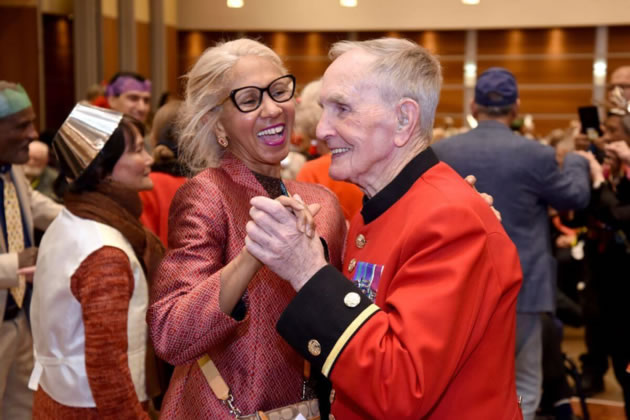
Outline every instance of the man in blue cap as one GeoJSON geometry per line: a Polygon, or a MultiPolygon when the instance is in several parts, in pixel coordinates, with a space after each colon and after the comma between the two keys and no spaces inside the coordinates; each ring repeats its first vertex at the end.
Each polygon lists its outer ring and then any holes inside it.
{"type": "Polygon", "coordinates": [[[476,84],[474,101],[471,105],[472,113],[479,123],[477,127],[467,133],[443,140],[432,146],[440,159],[450,165],[462,176],[473,174],[477,177],[477,189],[493,195],[495,207],[501,212],[504,228],[517,247],[523,272],[523,281],[517,304],[516,361],[516,374],[517,390],[522,399],[523,418],[533,420],[540,401],[542,383],[542,330],[541,313],[553,312],[555,305],[556,263],[551,253],[548,211],[549,206],[559,210],[577,209],[587,207],[590,197],[589,165],[586,159],[573,153],[566,155],[562,169],[557,163],[554,149],[513,133],[508,126],[517,117],[519,108],[518,89],[515,77],[507,69],[494,67],[481,74],[476,84]]]}
{"type": "Polygon", "coordinates": [[[32,405],[33,393],[26,387],[33,367],[33,348],[28,316],[31,289],[30,284],[38,250],[34,245],[33,231],[34,227],[44,230],[59,213],[61,206],[37,191],[33,191],[24,175],[21,165],[28,161],[29,144],[39,136],[35,127],[35,115],[29,98],[22,86],[0,80],[0,195],[0,293],[0,315],[2,319],[0,326],[0,419],[30,419],[32,415],[32,405]]]}

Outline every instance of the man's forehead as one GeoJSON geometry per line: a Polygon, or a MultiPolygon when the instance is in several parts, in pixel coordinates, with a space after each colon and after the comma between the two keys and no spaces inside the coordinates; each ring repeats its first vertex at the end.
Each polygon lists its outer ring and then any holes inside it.
{"type": "Polygon", "coordinates": [[[0,119],[0,122],[4,122],[13,125],[17,125],[29,122],[34,122],[36,116],[31,106],[20,111],[5,117],[5,118],[0,119]]]}
{"type": "Polygon", "coordinates": [[[333,96],[338,96],[349,95],[360,86],[361,82],[365,82],[367,78],[367,67],[375,60],[373,56],[357,48],[341,55],[330,65],[322,78],[322,91],[321,98],[333,96]]]}
{"type": "Polygon", "coordinates": [[[611,83],[619,83],[630,84],[630,66],[624,66],[617,69],[612,73],[611,78],[611,83]]]}
{"type": "Polygon", "coordinates": [[[145,91],[133,90],[129,90],[122,93],[121,92],[121,96],[136,96],[149,98],[150,97],[150,93],[145,91]]]}

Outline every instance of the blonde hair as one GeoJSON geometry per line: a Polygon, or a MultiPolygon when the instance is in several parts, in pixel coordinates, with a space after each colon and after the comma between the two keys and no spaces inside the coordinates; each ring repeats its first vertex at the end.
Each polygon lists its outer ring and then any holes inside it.
{"type": "Polygon", "coordinates": [[[343,54],[355,49],[360,49],[374,56],[375,60],[368,69],[378,85],[381,96],[385,102],[393,104],[405,97],[415,100],[420,105],[420,135],[427,143],[431,141],[436,108],[438,103],[442,80],[441,66],[437,58],[424,48],[409,40],[392,38],[382,38],[366,41],[341,41],[334,44],[329,52],[329,56],[333,61],[343,54]]]}
{"type": "Polygon", "coordinates": [[[205,50],[189,72],[184,76],[186,81],[185,98],[181,108],[178,122],[179,132],[180,160],[194,173],[198,172],[209,167],[215,167],[219,166],[223,153],[222,147],[217,143],[214,129],[219,117],[222,106],[218,103],[229,95],[228,87],[231,83],[232,69],[239,59],[246,56],[258,56],[270,59],[282,72],[287,72],[278,55],[268,47],[261,43],[253,40],[244,38],[227,42],[223,42],[205,50]]]}
{"type": "Polygon", "coordinates": [[[300,148],[307,148],[311,140],[316,139],[316,128],[322,114],[323,110],[318,102],[321,86],[321,80],[316,80],[307,84],[303,89],[296,107],[294,128],[294,132],[303,136],[303,141],[300,148]]]}

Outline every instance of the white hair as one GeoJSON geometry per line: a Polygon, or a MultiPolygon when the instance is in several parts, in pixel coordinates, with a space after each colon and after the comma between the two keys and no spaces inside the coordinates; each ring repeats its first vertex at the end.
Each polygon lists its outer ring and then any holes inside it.
{"type": "Polygon", "coordinates": [[[231,84],[232,69],[241,57],[250,56],[266,57],[282,71],[286,72],[281,60],[275,52],[260,42],[245,38],[226,42],[218,43],[216,46],[206,49],[185,77],[186,83],[185,98],[181,108],[178,121],[179,135],[180,159],[194,174],[208,167],[215,167],[219,166],[224,149],[217,143],[214,130],[222,107],[219,103],[230,94],[228,88],[231,84]]]}
{"type": "Polygon", "coordinates": [[[360,49],[374,56],[375,60],[370,66],[368,70],[373,76],[378,85],[381,96],[385,102],[393,104],[403,98],[409,98],[414,100],[420,105],[420,137],[428,144],[431,140],[434,121],[442,82],[441,67],[437,58],[424,48],[409,40],[392,38],[382,38],[366,41],[341,41],[334,44],[329,52],[329,56],[333,61],[343,54],[355,49],[360,49]]]}
{"type": "Polygon", "coordinates": [[[304,136],[305,143],[302,147],[307,147],[311,140],[316,139],[316,128],[323,111],[322,107],[318,104],[321,87],[321,80],[318,79],[307,84],[303,89],[296,107],[296,111],[294,127],[294,131],[304,136]]]}

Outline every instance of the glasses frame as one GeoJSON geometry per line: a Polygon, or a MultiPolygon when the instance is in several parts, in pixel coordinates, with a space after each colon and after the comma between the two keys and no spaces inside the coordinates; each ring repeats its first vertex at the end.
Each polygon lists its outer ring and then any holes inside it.
{"type": "Polygon", "coordinates": [[[217,105],[223,105],[229,98],[237,109],[237,110],[243,113],[247,113],[255,111],[261,106],[263,98],[265,91],[268,95],[275,103],[283,103],[287,102],[293,98],[295,94],[296,86],[296,77],[292,74],[287,74],[274,79],[267,87],[263,88],[255,86],[246,86],[232,90],[227,97],[226,97],[217,105]],[[257,89],[260,93],[256,107],[250,110],[246,111],[242,110],[237,103],[235,97],[238,92],[247,89],[253,89],[257,89]],[[293,83],[291,95],[285,100],[280,101],[275,99],[271,94],[269,90],[272,85],[279,80],[284,78],[288,78],[292,80],[293,83]]]}

